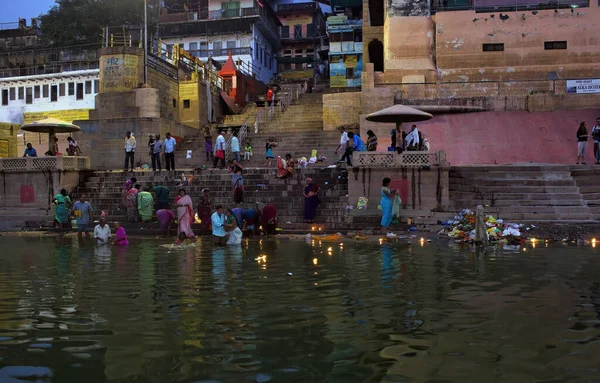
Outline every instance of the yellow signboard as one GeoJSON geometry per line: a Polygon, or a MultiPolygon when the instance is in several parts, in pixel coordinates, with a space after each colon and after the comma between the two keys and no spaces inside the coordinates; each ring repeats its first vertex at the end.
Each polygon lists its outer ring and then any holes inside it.
{"type": "Polygon", "coordinates": [[[70,110],[61,110],[42,112],[32,112],[24,113],[24,124],[28,124],[32,122],[52,117],[63,121],[71,123],[77,120],[89,120],[89,109],[72,109],[70,110]]]}
{"type": "Polygon", "coordinates": [[[290,80],[294,80],[309,79],[313,77],[313,70],[311,69],[312,70],[296,71],[288,71],[281,73],[281,78],[283,79],[290,80]]]}
{"type": "Polygon", "coordinates": [[[9,141],[5,139],[1,139],[0,142],[0,158],[7,158],[10,156],[9,153],[9,141]]]}
{"type": "Polygon", "coordinates": [[[346,68],[352,68],[356,67],[358,59],[357,55],[346,55],[344,60],[344,64],[346,68]]]}
{"type": "Polygon", "coordinates": [[[198,84],[199,83],[195,82],[186,83],[180,83],[179,88],[179,96],[180,100],[198,100],[198,84]]]}
{"type": "Polygon", "coordinates": [[[344,76],[339,75],[335,76],[335,75],[330,77],[330,87],[346,87],[346,77],[344,76]]]}
{"type": "Polygon", "coordinates": [[[110,56],[102,56],[100,62],[100,92],[120,92],[129,91],[139,86],[139,56],[135,55],[119,54],[110,56]]]}

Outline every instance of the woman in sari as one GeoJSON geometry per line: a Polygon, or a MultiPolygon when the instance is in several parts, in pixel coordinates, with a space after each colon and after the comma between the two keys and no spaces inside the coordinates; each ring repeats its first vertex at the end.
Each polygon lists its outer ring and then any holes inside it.
{"type": "Polygon", "coordinates": [[[244,198],[243,194],[244,190],[243,183],[242,167],[238,165],[236,161],[230,161],[229,169],[232,173],[232,183],[233,191],[234,203],[239,204],[244,202],[244,198]]]}
{"type": "Polygon", "coordinates": [[[180,189],[179,194],[176,200],[179,227],[178,230],[178,234],[184,232],[188,238],[194,238],[195,236],[192,230],[191,226],[194,221],[194,217],[191,198],[187,195],[185,189],[180,189]]]}
{"type": "Polygon", "coordinates": [[[71,206],[72,204],[67,192],[66,189],[62,189],[60,193],[56,195],[53,201],[56,207],[55,210],[55,220],[58,226],[61,230],[69,223],[69,219],[71,214],[71,206]]]}
{"type": "Polygon", "coordinates": [[[134,177],[124,182],[122,193],[122,199],[123,207],[127,208],[127,199],[129,190],[135,185],[137,181],[135,177],[134,177]]]}
{"type": "Polygon", "coordinates": [[[126,246],[129,244],[126,233],[125,229],[117,222],[116,221],[115,226],[116,231],[114,243],[117,246],[126,246]]]}
{"type": "Polygon", "coordinates": [[[172,211],[168,209],[160,209],[162,210],[158,210],[156,214],[164,237],[166,238],[170,230],[170,226],[174,219],[174,215],[172,211]]]}
{"type": "Polygon", "coordinates": [[[280,178],[287,178],[293,176],[294,172],[294,162],[292,159],[291,154],[287,153],[285,157],[285,160],[280,162],[282,163],[278,165],[278,173],[277,177],[280,178]]]}
{"type": "Polygon", "coordinates": [[[227,209],[225,212],[226,219],[225,228],[227,230],[228,238],[227,245],[240,245],[242,240],[243,234],[239,227],[241,225],[231,209],[227,209]]]}
{"type": "Polygon", "coordinates": [[[304,191],[305,202],[304,219],[304,223],[314,223],[316,216],[316,211],[320,201],[318,195],[320,188],[315,184],[311,178],[306,178],[306,185],[304,191]]]}
{"type": "Polygon", "coordinates": [[[199,198],[198,207],[198,217],[201,222],[201,228],[204,232],[210,230],[211,220],[211,201],[210,192],[208,188],[204,188],[199,198]]]}
{"type": "Polygon", "coordinates": [[[127,193],[126,206],[126,212],[128,221],[133,223],[137,223],[139,218],[138,215],[138,195],[141,188],[140,184],[136,184],[133,188],[129,189],[127,193]]]}
{"type": "Polygon", "coordinates": [[[388,231],[388,227],[389,227],[392,221],[393,217],[393,204],[397,191],[391,191],[389,187],[392,179],[385,177],[382,182],[381,195],[381,199],[380,203],[382,210],[383,215],[382,216],[381,224],[384,231],[388,231]]]}
{"type": "Polygon", "coordinates": [[[277,222],[277,210],[274,205],[268,204],[262,209],[261,220],[261,224],[266,235],[269,236],[276,234],[277,222]]]}
{"type": "Polygon", "coordinates": [[[140,215],[143,222],[147,222],[151,221],[153,216],[154,202],[153,196],[150,192],[150,188],[146,188],[145,190],[139,193],[138,198],[138,210],[140,215]]]}

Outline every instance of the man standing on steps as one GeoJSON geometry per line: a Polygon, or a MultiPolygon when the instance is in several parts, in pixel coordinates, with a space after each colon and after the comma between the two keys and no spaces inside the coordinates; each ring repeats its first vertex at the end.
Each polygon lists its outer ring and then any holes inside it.
{"type": "Polygon", "coordinates": [[[175,172],[175,163],[174,158],[175,154],[176,140],[172,137],[170,133],[167,133],[164,144],[165,150],[165,154],[166,170],[175,172]]]}
{"type": "Polygon", "coordinates": [[[136,147],[136,138],[132,135],[130,131],[126,131],[125,148],[126,153],[125,158],[124,171],[127,171],[129,167],[129,162],[131,167],[131,171],[133,172],[134,166],[134,158],[136,147]]]}
{"type": "Polygon", "coordinates": [[[231,145],[232,159],[234,159],[239,165],[241,160],[240,155],[240,145],[238,137],[237,138],[238,133],[232,131],[231,145]]]}
{"type": "Polygon", "coordinates": [[[224,136],[225,132],[221,131],[218,136],[216,142],[215,149],[214,147],[215,153],[213,163],[213,167],[216,168],[220,160],[221,162],[221,168],[225,167],[225,156],[226,144],[224,136]]]}
{"type": "Polygon", "coordinates": [[[348,140],[349,142],[348,134],[346,131],[345,126],[341,126],[339,129],[341,134],[340,143],[335,151],[336,156],[338,153],[338,151],[342,153],[342,157],[339,161],[339,162],[343,162],[343,156],[345,153],[347,148],[348,140]]]}
{"type": "Polygon", "coordinates": [[[161,161],[160,156],[163,150],[163,143],[161,139],[160,140],[160,135],[156,134],[156,139],[153,144],[152,151],[152,167],[154,172],[156,172],[158,167],[158,171],[161,172],[162,170],[161,161]]]}

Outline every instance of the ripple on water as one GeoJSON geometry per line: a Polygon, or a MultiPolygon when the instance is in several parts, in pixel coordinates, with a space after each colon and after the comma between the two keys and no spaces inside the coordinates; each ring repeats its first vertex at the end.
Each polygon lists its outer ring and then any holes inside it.
{"type": "Polygon", "coordinates": [[[520,246],[475,258],[469,248],[432,242],[424,245],[348,243],[343,246],[327,242],[251,241],[245,249],[213,249],[207,240],[196,248],[165,254],[153,239],[133,240],[128,249],[97,248],[66,239],[59,241],[52,239],[30,240],[0,237],[0,246],[11,251],[1,260],[0,293],[7,296],[0,303],[0,359],[3,365],[17,370],[0,369],[0,382],[13,379],[48,380],[56,375],[67,381],[78,381],[83,368],[99,381],[120,379],[211,382],[313,382],[411,381],[442,382],[600,381],[597,356],[600,352],[600,289],[597,282],[600,271],[596,250],[572,247],[528,249],[524,254],[520,246]],[[40,370],[18,371],[41,362],[45,361],[40,370]]]}

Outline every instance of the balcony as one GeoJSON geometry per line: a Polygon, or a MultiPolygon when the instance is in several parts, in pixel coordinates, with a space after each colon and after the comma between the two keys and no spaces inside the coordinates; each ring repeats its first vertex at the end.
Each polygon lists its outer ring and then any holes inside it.
{"type": "Polygon", "coordinates": [[[195,50],[187,51],[192,55],[199,58],[218,57],[228,56],[230,52],[232,56],[248,55],[252,56],[252,48],[248,47],[241,48],[227,48],[217,49],[199,50],[195,50]]]}
{"type": "Polygon", "coordinates": [[[270,7],[267,5],[254,7],[215,10],[205,13],[191,12],[159,15],[159,32],[162,38],[209,34],[233,33],[242,31],[246,32],[251,30],[251,25],[255,24],[259,29],[266,39],[278,50],[280,43],[280,36],[279,29],[281,24],[270,7]]]}
{"type": "Polygon", "coordinates": [[[508,3],[502,0],[433,0],[431,4],[431,9],[432,13],[448,11],[474,10],[477,12],[502,12],[554,9],[570,9],[575,7],[579,8],[584,7],[589,7],[589,0],[552,0],[548,1],[540,0],[515,0],[508,3]]]}
{"type": "Polygon", "coordinates": [[[307,3],[285,4],[278,4],[276,7],[276,14],[279,15],[297,14],[318,12],[318,4],[315,2],[305,2],[307,3]]]}

